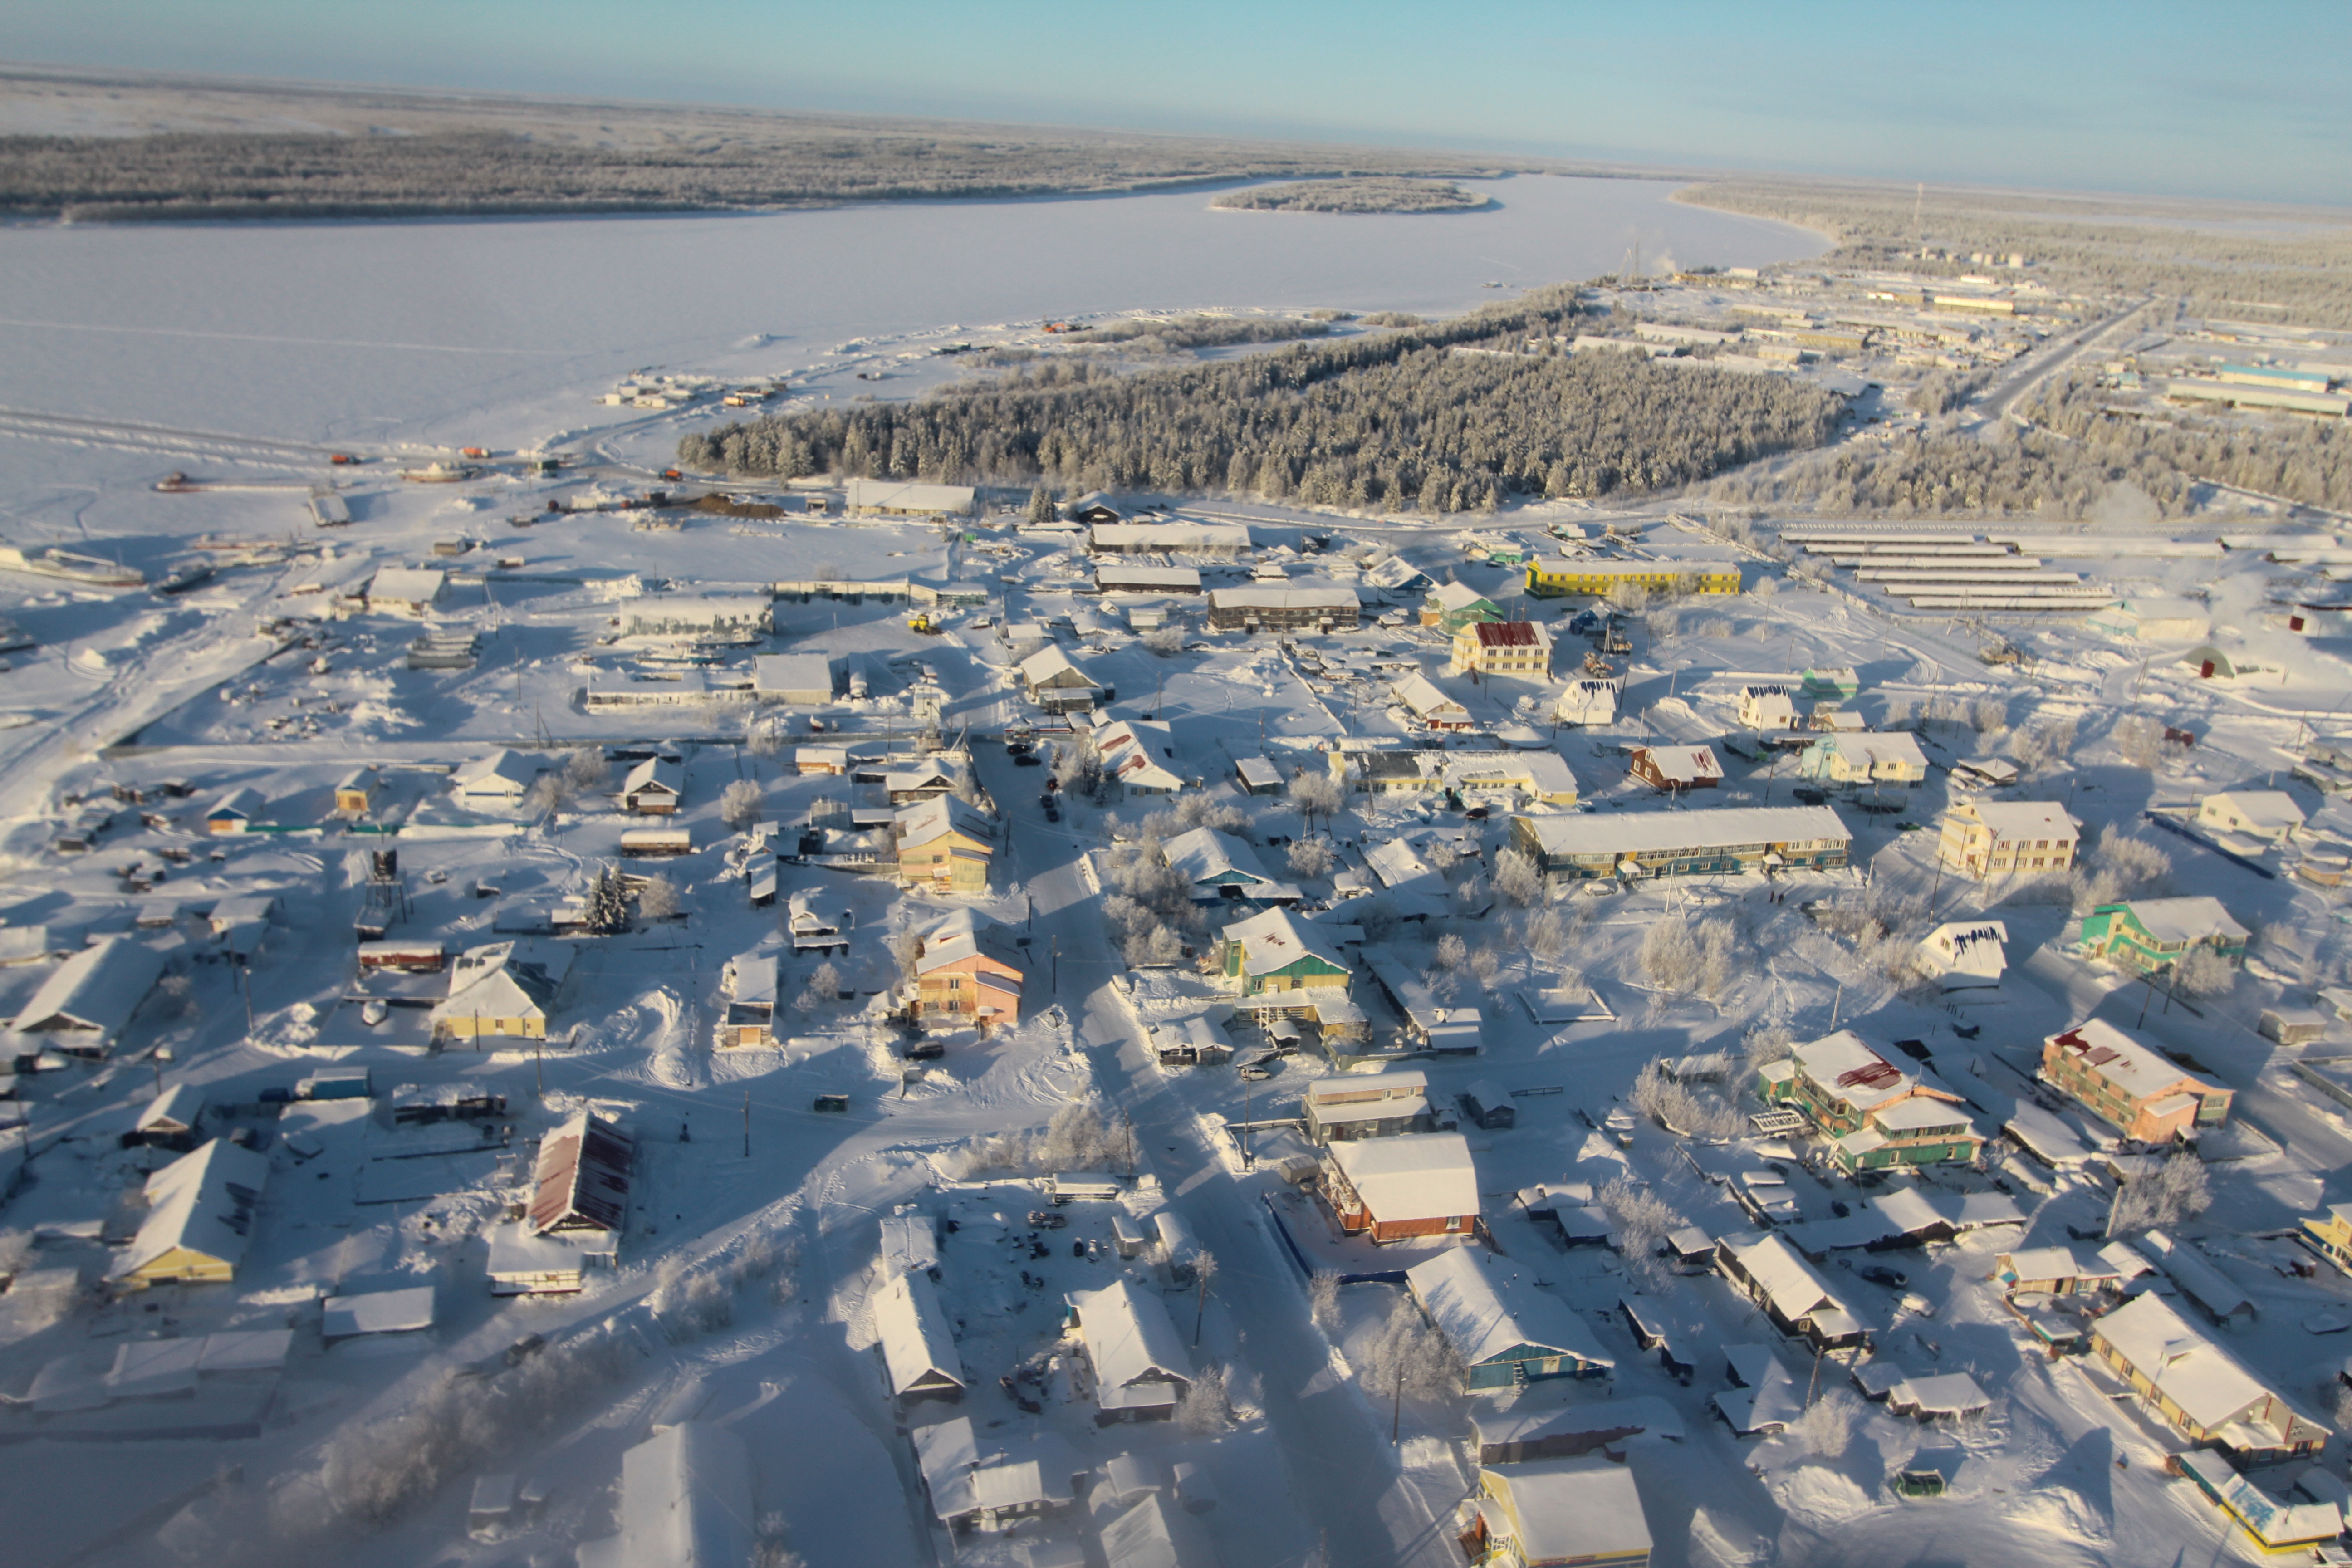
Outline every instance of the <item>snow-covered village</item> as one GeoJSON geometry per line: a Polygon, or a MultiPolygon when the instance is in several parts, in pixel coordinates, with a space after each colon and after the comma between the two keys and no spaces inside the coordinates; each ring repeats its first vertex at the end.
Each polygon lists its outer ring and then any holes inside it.
{"type": "Polygon", "coordinates": [[[2079,226],[1923,186],[1805,197],[1788,187],[1400,163],[1337,206],[1129,184],[1096,199],[847,205],[802,212],[262,225],[28,221],[0,228],[16,379],[0,423],[0,1508],[26,1568],[310,1562],[458,1568],[1267,1568],[2346,1563],[2352,1388],[2352,498],[2343,488],[2352,318],[2325,291],[2232,306],[2186,239],[2177,275],[2112,276],[2079,226]],[[1129,278],[1091,247],[1123,227],[1151,240],[1129,278]]]}

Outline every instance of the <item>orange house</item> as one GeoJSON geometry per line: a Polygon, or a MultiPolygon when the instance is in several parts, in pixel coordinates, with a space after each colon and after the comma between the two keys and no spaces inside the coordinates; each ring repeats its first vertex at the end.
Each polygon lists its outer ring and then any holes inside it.
{"type": "Polygon", "coordinates": [[[979,922],[969,912],[961,912],[920,940],[914,964],[916,1017],[925,1027],[950,1028],[976,1026],[985,1033],[993,1026],[1018,1025],[1024,976],[1020,953],[1001,927],[979,922]]]}

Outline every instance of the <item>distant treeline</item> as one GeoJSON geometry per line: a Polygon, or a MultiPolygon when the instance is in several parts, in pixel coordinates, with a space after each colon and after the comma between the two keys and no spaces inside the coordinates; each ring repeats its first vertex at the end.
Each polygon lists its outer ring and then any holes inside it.
{"type": "Polygon", "coordinates": [[[684,437],[678,454],[684,466],[782,478],[824,473],[955,482],[1044,482],[1071,488],[1229,492],[1339,507],[1454,512],[1495,508],[1510,496],[1592,496],[1685,485],[1767,455],[1820,445],[1834,431],[1843,405],[1833,395],[1781,379],[1657,365],[1639,356],[1511,353],[1538,332],[1548,340],[1576,310],[1574,289],[1546,290],[1437,327],[1296,347],[1239,361],[1125,375],[1089,362],[1060,362],[954,386],[920,402],[865,404],[771,416],[684,437]]]}
{"type": "Polygon", "coordinates": [[[1329,336],[1333,329],[1327,321],[1280,318],[1248,318],[1191,316],[1170,320],[1128,319],[1064,334],[1064,342],[1077,344],[1113,344],[1145,353],[1170,353],[1196,349],[1288,342],[1329,336]]]}
{"type": "Polygon", "coordinates": [[[1224,193],[1213,199],[1212,206],[1230,209],[1356,214],[1464,212],[1495,205],[1489,198],[1469,193],[1451,182],[1374,177],[1307,181],[1224,193]]]}
{"type": "Polygon", "coordinates": [[[1727,476],[1711,488],[1719,499],[1757,505],[1807,501],[1831,516],[2039,515],[2065,520],[2096,516],[2114,485],[2128,485],[2147,495],[2159,516],[2179,517],[2191,510],[2199,480],[2212,481],[2320,507],[2352,510],[2352,425],[2286,414],[2253,418],[2183,409],[2174,421],[2111,413],[2095,381],[2084,378],[2057,389],[2020,410],[2032,425],[1998,442],[1948,430],[1869,447],[1843,447],[1787,466],[1778,472],[1727,476]]]}
{"type": "Polygon", "coordinates": [[[65,216],[80,221],[743,209],[864,200],[996,196],[1177,186],[1239,178],[1464,171],[1457,159],[1134,136],[1055,138],[1048,133],[918,135],[745,117],[736,134],[635,140],[621,144],[478,130],[379,136],[184,132],[136,137],[0,137],[0,214],[65,216]]]}
{"type": "Polygon", "coordinates": [[[2198,231],[2180,222],[2148,222],[2131,205],[2111,200],[1742,180],[1698,184],[1676,194],[1675,201],[1787,221],[1837,237],[1843,263],[1890,267],[1929,277],[1983,271],[1969,255],[2022,253],[2032,264],[2022,276],[2063,289],[2178,297],[2190,316],[2352,329],[2352,230],[2317,226],[2306,210],[2281,214],[2293,225],[2277,231],[2198,231]],[[1952,254],[1950,259],[1918,258],[1922,245],[1952,254]]]}

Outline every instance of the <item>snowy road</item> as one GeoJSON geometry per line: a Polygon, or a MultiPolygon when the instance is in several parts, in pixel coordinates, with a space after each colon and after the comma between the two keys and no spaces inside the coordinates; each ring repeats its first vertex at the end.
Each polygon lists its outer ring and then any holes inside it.
{"type": "Polygon", "coordinates": [[[1148,1060],[1133,1016],[1109,980],[1119,969],[1078,862],[1087,841],[1079,834],[1045,823],[1027,798],[1033,786],[999,752],[984,751],[976,763],[985,784],[1014,821],[1010,871],[1036,899],[1039,947],[1059,938],[1061,981],[1057,994],[1091,1056],[1098,1086],[1134,1118],[1138,1134],[1194,1229],[1222,1264],[1217,1297],[1263,1383],[1263,1405],[1291,1469],[1291,1493],[1332,1563],[1453,1568],[1456,1559],[1443,1520],[1433,1516],[1351,1385],[1331,1374],[1329,1348],[1307,1318],[1303,1288],[1265,1227],[1260,1207],[1207,1145],[1201,1125],[1148,1060]]]}

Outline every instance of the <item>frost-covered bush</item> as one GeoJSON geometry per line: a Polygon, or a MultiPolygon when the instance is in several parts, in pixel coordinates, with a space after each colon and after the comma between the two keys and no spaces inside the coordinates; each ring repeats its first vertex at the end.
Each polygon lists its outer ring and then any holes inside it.
{"type": "Polygon", "coordinates": [[[1404,1399],[1420,1404],[1445,1403],[1459,1397],[1465,1369],[1447,1341],[1431,1325],[1410,1297],[1401,1293],[1388,1318],[1360,1360],[1360,1374],[1368,1394],[1377,1396],[1401,1394],[1404,1399]]]}
{"type": "Polygon", "coordinates": [[[1182,1431],[1198,1436],[1222,1431],[1230,1422],[1231,1412],[1226,1371],[1221,1364],[1210,1363],[1201,1366],[1179,1397],[1173,1417],[1182,1431]]]}
{"type": "Polygon", "coordinates": [[[1496,852],[1493,873],[1494,889],[1508,902],[1524,908],[1539,901],[1543,891],[1542,876],[1533,857],[1517,849],[1507,847],[1496,852]]]}
{"type": "Polygon", "coordinates": [[[758,784],[751,780],[740,779],[728,784],[721,794],[719,809],[722,822],[732,830],[741,831],[759,820],[763,805],[762,793],[758,784]]]}
{"type": "Polygon", "coordinates": [[[2128,1236],[2150,1229],[2168,1229],[2208,1208],[2211,1201],[2206,1169],[2198,1154],[2185,1150],[2171,1155],[2151,1173],[2122,1182],[2112,1203],[2105,1233],[2110,1237],[2128,1236]]]}
{"type": "Polygon", "coordinates": [[[1862,1413],[1861,1402],[1843,1388],[1832,1388],[1787,1426],[1788,1436],[1814,1458],[1832,1462],[1843,1456],[1849,1446],[1862,1413]]]}
{"type": "Polygon", "coordinates": [[[1637,955],[1641,969],[1653,984],[1675,994],[1687,994],[1697,988],[1703,976],[1701,952],[1683,917],[1679,913],[1664,916],[1654,922],[1645,934],[1637,955]]]}

